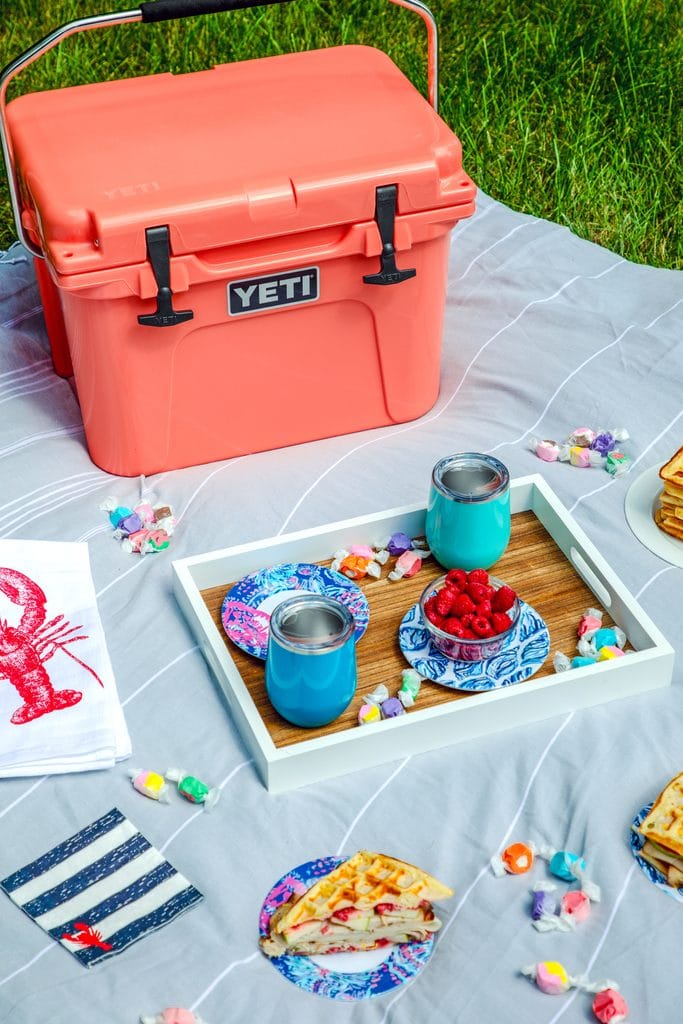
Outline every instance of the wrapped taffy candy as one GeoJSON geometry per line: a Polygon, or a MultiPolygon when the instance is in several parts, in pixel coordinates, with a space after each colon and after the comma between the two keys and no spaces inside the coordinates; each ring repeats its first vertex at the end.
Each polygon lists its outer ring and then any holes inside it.
{"type": "Polygon", "coordinates": [[[202,781],[188,773],[183,769],[169,768],[165,774],[166,779],[177,784],[178,793],[191,803],[202,804],[206,810],[211,810],[216,803],[220,795],[220,791],[216,788],[209,787],[202,781]]]}
{"type": "Polygon", "coordinates": [[[596,995],[592,1002],[592,1011],[597,1020],[602,1024],[619,1024],[628,1018],[628,1005],[619,992],[619,987],[615,982],[606,980],[593,982],[583,975],[571,976],[559,961],[546,961],[530,965],[521,969],[521,974],[533,981],[543,993],[551,995],[561,995],[574,988],[596,995]]]}

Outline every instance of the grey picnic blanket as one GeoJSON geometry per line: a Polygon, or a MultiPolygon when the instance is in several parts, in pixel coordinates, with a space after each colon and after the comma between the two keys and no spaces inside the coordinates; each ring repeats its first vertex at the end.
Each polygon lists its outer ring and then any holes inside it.
{"type": "Polygon", "coordinates": [[[683,905],[648,881],[628,847],[630,821],[683,766],[683,660],[675,661],[672,686],[383,765],[272,797],[262,786],[213,677],[173,596],[171,560],[423,500],[436,459],[454,451],[490,451],[507,463],[513,477],[540,472],[675,649],[683,649],[683,570],[649,551],[631,532],[624,515],[625,496],[638,475],[664,463],[683,442],[683,274],[634,264],[551,223],[521,214],[480,193],[476,215],[454,229],[450,256],[440,395],[434,408],[417,422],[158,475],[148,482],[180,518],[168,552],[143,558],[123,552],[98,504],[111,493],[128,504],[138,497],[138,481],[108,477],[88,457],[77,399],[69,382],[53,374],[32,263],[16,244],[0,260],[0,537],[87,542],[100,612],[133,746],[132,766],[160,771],[175,763],[222,790],[212,814],[178,799],[164,806],[134,792],[123,763],[107,771],[0,781],[0,878],[117,806],[205,894],[205,901],[180,921],[87,973],[8,899],[0,897],[0,1023],[5,1024],[130,1024],[169,1005],[191,1008],[207,1022],[430,1024],[548,1024],[590,1021],[590,995],[576,990],[551,999],[518,973],[523,965],[557,959],[573,974],[618,981],[636,1022],[673,1021],[680,1016],[680,945],[683,905]],[[258,917],[263,898],[275,882],[298,864],[363,848],[383,850],[420,865],[455,888],[432,956],[415,980],[376,998],[347,1002],[309,994],[281,976],[257,949],[258,917]],[[541,876],[496,879],[489,859],[511,842],[530,839],[584,854],[603,896],[586,922],[569,933],[538,934],[530,924],[530,885],[541,876]],[[633,470],[624,477],[539,460],[525,445],[530,436],[561,439],[583,425],[627,427],[633,470]]]}

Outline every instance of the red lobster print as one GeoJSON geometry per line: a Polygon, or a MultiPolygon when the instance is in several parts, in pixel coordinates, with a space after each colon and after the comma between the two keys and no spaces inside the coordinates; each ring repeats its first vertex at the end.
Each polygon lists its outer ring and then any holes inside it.
{"type": "Polygon", "coordinates": [[[114,947],[103,940],[101,933],[97,931],[85,922],[75,922],[74,927],[74,934],[65,933],[60,936],[61,939],[65,939],[79,944],[86,947],[97,947],[106,951],[110,950],[114,947]]]}
{"type": "Polygon", "coordinates": [[[23,609],[19,624],[15,627],[0,619],[0,678],[6,678],[25,702],[13,712],[10,720],[13,724],[20,725],[53,711],[73,706],[79,702],[83,695],[81,691],[70,689],[55,690],[43,663],[61,650],[94,676],[98,683],[104,685],[93,670],[69,651],[65,646],[88,637],[84,634],[76,635],[81,626],[73,627],[60,615],[46,622],[46,595],[34,581],[17,570],[0,566],[0,592],[23,609]]]}

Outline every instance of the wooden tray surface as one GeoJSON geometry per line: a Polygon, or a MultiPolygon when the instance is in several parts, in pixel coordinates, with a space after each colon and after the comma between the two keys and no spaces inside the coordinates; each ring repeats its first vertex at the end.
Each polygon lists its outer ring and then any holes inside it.
{"type": "MultiPolygon", "coordinates": [[[[351,728],[358,729],[357,715],[364,694],[372,692],[379,683],[384,683],[393,697],[400,686],[402,670],[409,666],[399,647],[398,628],[405,613],[417,600],[429,582],[444,572],[433,559],[428,559],[415,577],[392,582],[385,578],[395,559],[390,559],[378,580],[367,578],[358,582],[368,601],[370,613],[368,629],[357,646],[358,685],[356,694],[348,709],[337,719],[326,727],[307,729],[291,725],[274,710],[266,694],[263,662],[245,653],[226,637],[221,622],[221,610],[224,598],[233,581],[201,591],[201,596],[261,716],[275,746],[279,748],[351,728]]],[[[543,666],[530,679],[553,675],[552,656],[558,649],[571,657],[575,652],[579,619],[588,607],[596,606],[596,598],[531,510],[513,514],[511,539],[508,549],[493,569],[494,574],[506,582],[544,618],[550,633],[550,653],[543,666]]],[[[425,681],[414,706],[405,713],[411,715],[424,708],[457,700],[467,700],[476,695],[425,681]]],[[[605,614],[604,625],[611,625],[611,619],[605,614]]]]}

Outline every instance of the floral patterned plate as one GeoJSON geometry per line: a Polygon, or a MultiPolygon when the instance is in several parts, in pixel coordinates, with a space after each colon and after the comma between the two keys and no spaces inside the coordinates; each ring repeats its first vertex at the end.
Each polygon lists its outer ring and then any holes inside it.
{"type": "Polygon", "coordinates": [[[419,603],[410,608],[399,626],[399,643],[404,656],[420,675],[446,687],[473,692],[491,690],[518,683],[528,678],[542,666],[549,652],[550,640],[546,623],[530,605],[522,602],[518,627],[504,643],[500,651],[491,657],[479,662],[462,661],[449,658],[436,648],[424,623],[419,603]]]}
{"type": "MultiPolygon", "coordinates": [[[[371,998],[388,992],[413,979],[429,959],[434,949],[434,936],[427,940],[388,946],[367,952],[328,954],[315,957],[287,955],[272,959],[271,963],[283,976],[305,991],[333,999],[349,1001],[371,998]]],[[[296,867],[276,882],[266,897],[260,911],[259,928],[261,936],[267,935],[269,920],[278,907],[289,899],[292,893],[303,894],[322,876],[327,875],[347,858],[341,857],[324,857],[296,867]]]]}
{"type": "MultiPolygon", "coordinates": [[[[664,875],[639,855],[640,851],[644,845],[646,839],[632,828],[629,835],[631,850],[639,866],[648,879],[657,887],[679,902],[683,902],[683,887],[678,888],[668,885],[664,875]]],[[[650,803],[639,811],[632,823],[634,827],[639,827],[652,809],[653,803],[650,803]]]]}
{"type": "Polygon", "coordinates": [[[263,569],[247,575],[233,585],[224,600],[221,611],[222,624],[227,635],[242,650],[262,660],[266,658],[270,614],[280,602],[300,591],[306,591],[330,597],[345,605],[354,616],[356,642],[362,637],[368,625],[369,611],[367,600],[358,586],[342,574],[323,566],[305,563],[288,563],[263,569]]]}

